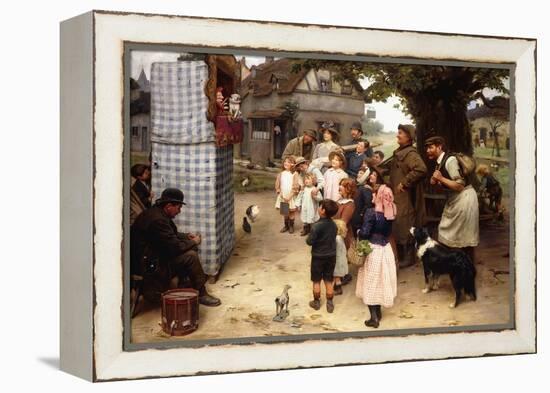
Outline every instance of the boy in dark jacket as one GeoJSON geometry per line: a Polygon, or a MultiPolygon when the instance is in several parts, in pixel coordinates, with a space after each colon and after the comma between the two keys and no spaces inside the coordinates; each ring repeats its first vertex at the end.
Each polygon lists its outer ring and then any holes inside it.
{"type": "Polygon", "coordinates": [[[321,201],[318,209],[320,218],[312,227],[309,235],[305,242],[312,247],[311,272],[311,280],[313,283],[313,294],[314,300],[310,301],[309,305],[316,310],[320,310],[321,280],[324,281],[326,291],[327,305],[326,303],[327,312],[332,313],[334,309],[333,298],[334,294],[333,285],[333,274],[336,262],[336,243],[337,227],[331,218],[338,212],[338,204],[331,200],[326,199],[321,201]]]}

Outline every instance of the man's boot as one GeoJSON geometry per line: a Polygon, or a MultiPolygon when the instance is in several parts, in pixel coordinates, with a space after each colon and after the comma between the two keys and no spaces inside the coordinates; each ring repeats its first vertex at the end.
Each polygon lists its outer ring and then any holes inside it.
{"type": "Polygon", "coordinates": [[[221,305],[221,300],[218,298],[208,293],[204,287],[200,292],[199,297],[199,303],[202,305],[211,307],[215,307],[221,305]]]}
{"type": "Polygon", "coordinates": [[[365,325],[369,327],[378,328],[379,326],[379,320],[378,315],[376,310],[378,306],[374,305],[368,305],[369,310],[370,314],[370,319],[365,321],[365,325]]]}
{"type": "Polygon", "coordinates": [[[285,217],[284,220],[284,226],[280,231],[280,233],[283,233],[288,231],[289,229],[289,219],[285,217]]]}
{"type": "Polygon", "coordinates": [[[292,219],[290,219],[288,220],[289,224],[288,225],[289,229],[289,233],[292,234],[294,233],[294,220],[292,219]]]}
{"type": "Polygon", "coordinates": [[[303,227],[302,231],[300,232],[300,236],[305,236],[309,234],[310,232],[310,224],[304,224],[303,227]]]}

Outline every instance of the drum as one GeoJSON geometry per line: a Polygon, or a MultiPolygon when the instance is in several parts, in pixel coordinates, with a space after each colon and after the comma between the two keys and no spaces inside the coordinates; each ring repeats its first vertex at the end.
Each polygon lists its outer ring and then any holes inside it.
{"type": "Polygon", "coordinates": [[[167,290],[162,295],[162,328],[165,333],[174,336],[183,336],[191,333],[198,328],[199,312],[198,291],[194,289],[186,288],[167,290]]]}

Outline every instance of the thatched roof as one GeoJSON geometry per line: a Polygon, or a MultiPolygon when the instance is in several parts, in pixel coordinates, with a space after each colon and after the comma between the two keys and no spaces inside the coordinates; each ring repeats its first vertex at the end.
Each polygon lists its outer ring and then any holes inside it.
{"type": "Polygon", "coordinates": [[[482,118],[497,118],[509,120],[510,110],[510,101],[508,97],[497,96],[492,99],[487,101],[486,104],[474,108],[467,111],[467,116],[470,121],[482,118]]]}
{"type": "Polygon", "coordinates": [[[257,66],[253,66],[250,75],[241,82],[243,98],[248,94],[252,93],[254,97],[271,95],[274,86],[273,79],[276,78],[279,85],[277,92],[279,94],[289,94],[293,92],[297,86],[307,73],[306,69],[296,73],[291,73],[292,60],[284,58],[275,61],[271,61],[257,66]]]}

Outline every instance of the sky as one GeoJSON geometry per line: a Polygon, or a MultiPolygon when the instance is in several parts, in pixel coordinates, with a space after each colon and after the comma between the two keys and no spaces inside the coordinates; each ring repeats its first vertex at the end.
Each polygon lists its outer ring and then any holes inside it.
{"type": "Polygon", "coordinates": [[[150,79],[150,70],[152,63],[157,62],[173,62],[177,60],[181,53],[171,52],[162,52],[140,51],[131,51],[131,77],[137,80],[143,68],[148,79],[150,79]]]}
{"type": "MultiPolygon", "coordinates": [[[[395,132],[398,124],[414,123],[412,118],[399,109],[395,108],[395,105],[400,103],[398,97],[392,96],[385,102],[372,102],[367,106],[374,108],[376,112],[376,120],[382,123],[384,132],[395,132]]],[[[148,79],[150,78],[150,67],[153,62],[166,61],[176,61],[181,53],[167,52],[131,51],[131,77],[137,80],[142,69],[143,68],[148,79]]],[[[265,62],[265,57],[245,56],[245,60],[248,67],[261,64],[265,62]]],[[[499,93],[490,89],[484,89],[484,93],[486,97],[491,98],[499,93]]],[[[368,80],[359,81],[364,88],[369,85],[368,80]]],[[[505,86],[509,89],[509,80],[505,80],[505,86]]],[[[474,108],[476,103],[472,102],[468,108],[474,108]]],[[[236,55],[237,59],[242,56],[236,55]]]]}

